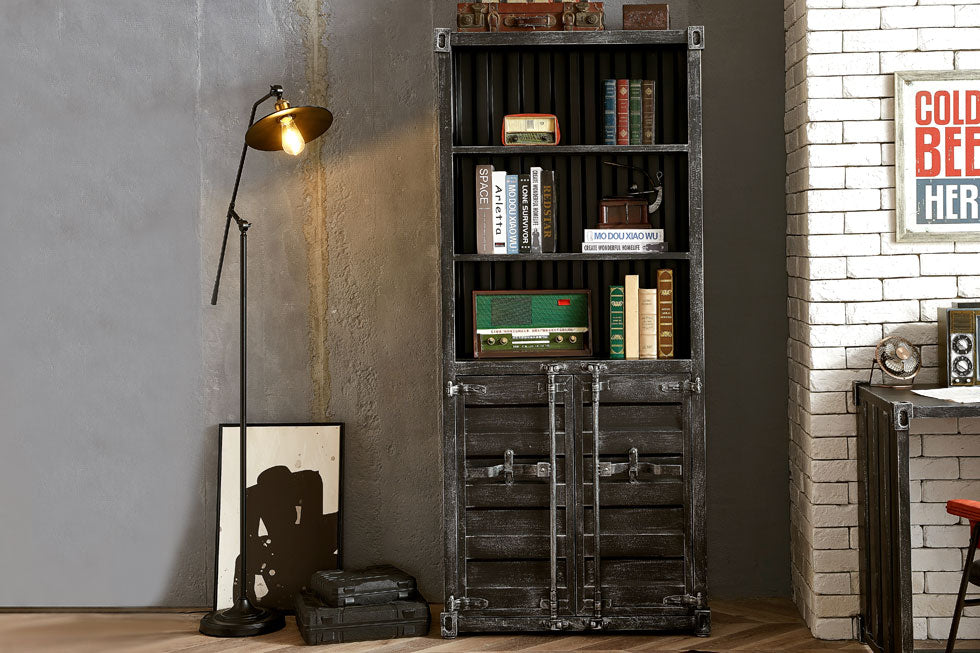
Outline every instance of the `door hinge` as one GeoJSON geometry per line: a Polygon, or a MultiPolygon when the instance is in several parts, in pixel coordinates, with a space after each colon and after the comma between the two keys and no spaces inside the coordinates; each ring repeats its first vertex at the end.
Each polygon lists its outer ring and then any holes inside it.
{"type": "Polygon", "coordinates": [[[674,595],[665,597],[663,600],[663,605],[680,605],[701,608],[705,607],[705,596],[700,592],[695,595],[691,595],[687,594],[683,595],[674,595]]]}
{"type": "Polygon", "coordinates": [[[677,381],[662,383],[658,386],[661,392],[679,392],[684,391],[699,394],[702,392],[702,382],[700,377],[696,377],[692,380],[677,381]]]}
{"type": "Polygon", "coordinates": [[[487,387],[483,385],[465,384],[458,384],[448,381],[446,385],[446,390],[447,396],[452,397],[462,394],[479,395],[487,395],[487,387]]]}
{"type": "Polygon", "coordinates": [[[455,612],[461,610],[484,609],[488,607],[489,603],[486,599],[470,597],[464,597],[456,598],[450,594],[446,601],[446,610],[450,612],[455,612]]]}

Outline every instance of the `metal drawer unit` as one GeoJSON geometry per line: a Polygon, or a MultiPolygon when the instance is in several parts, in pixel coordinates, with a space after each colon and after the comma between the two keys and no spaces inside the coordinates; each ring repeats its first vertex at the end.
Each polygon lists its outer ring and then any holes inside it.
{"type": "Polygon", "coordinates": [[[709,634],[704,515],[704,380],[700,61],[704,29],[695,26],[685,31],[507,34],[435,32],[440,99],[441,267],[443,295],[443,446],[446,584],[441,634],[502,631],[685,630],[709,634]],[[592,291],[594,359],[473,359],[472,291],[587,289],[592,291]],[[555,170],[558,181],[557,254],[487,255],[475,251],[474,168],[485,163],[514,172],[536,165],[555,170]],[[662,224],[672,252],[616,256],[579,254],[583,229],[594,228],[599,197],[624,191],[631,178],[608,171],[605,160],[644,166],[664,172],[662,224]],[[652,287],[660,267],[675,271],[675,360],[608,360],[607,292],[627,274],[639,274],[641,287],[652,287]],[[627,77],[657,80],[657,146],[601,146],[601,79],[627,77]],[[553,113],[559,117],[564,141],[557,148],[507,147],[498,142],[502,115],[517,112],[553,113]]]}

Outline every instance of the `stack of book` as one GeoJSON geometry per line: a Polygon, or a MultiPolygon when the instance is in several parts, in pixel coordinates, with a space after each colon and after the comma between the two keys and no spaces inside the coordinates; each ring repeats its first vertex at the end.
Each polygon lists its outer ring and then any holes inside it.
{"type": "Polygon", "coordinates": [[[476,229],[478,254],[509,254],[554,253],[556,249],[556,233],[557,197],[554,171],[532,166],[528,174],[512,174],[502,170],[496,170],[490,165],[477,165],[476,170],[476,229]]]}
{"type": "Polygon", "coordinates": [[[631,360],[642,359],[669,359],[674,357],[674,346],[673,269],[659,269],[657,273],[657,287],[653,289],[639,288],[639,275],[626,275],[624,285],[611,286],[609,293],[610,344],[610,358],[631,360]]]}
{"type": "Polygon", "coordinates": [[[663,229],[586,229],[582,245],[582,253],[629,254],[658,253],[666,251],[666,246],[663,229]]]}
{"type": "Polygon", "coordinates": [[[651,80],[625,79],[605,79],[604,84],[604,145],[651,145],[655,143],[654,131],[655,123],[655,82],[651,80]]]}

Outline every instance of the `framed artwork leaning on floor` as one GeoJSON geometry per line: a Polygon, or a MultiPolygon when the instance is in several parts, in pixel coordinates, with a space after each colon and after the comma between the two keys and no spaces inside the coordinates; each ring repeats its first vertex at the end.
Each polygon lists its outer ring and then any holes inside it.
{"type": "MultiPolygon", "coordinates": [[[[247,515],[246,526],[246,590],[250,600],[259,606],[292,612],[294,595],[305,587],[314,571],[341,567],[342,501],[342,449],[343,423],[315,423],[311,424],[251,424],[247,425],[246,494],[247,515]]],[[[240,491],[239,424],[221,424],[219,435],[219,466],[215,577],[215,604],[218,609],[230,607],[238,591],[240,536],[240,491]]]]}

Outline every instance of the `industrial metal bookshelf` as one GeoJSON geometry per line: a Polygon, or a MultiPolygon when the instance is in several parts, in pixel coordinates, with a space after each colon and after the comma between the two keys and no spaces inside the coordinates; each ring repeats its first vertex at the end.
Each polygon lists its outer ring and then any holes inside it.
{"type": "Polygon", "coordinates": [[[446,608],[441,617],[442,636],[491,631],[688,630],[704,636],[711,630],[706,578],[701,113],[702,26],[685,30],[522,33],[456,33],[440,28],[434,35],[440,102],[441,257],[443,337],[443,434],[446,608]],[[476,359],[473,350],[473,290],[591,290],[593,358],[476,359]],[[489,255],[476,253],[475,167],[482,164],[521,173],[534,166],[555,170],[557,181],[557,254],[489,255]],[[641,287],[655,287],[657,269],[674,270],[675,359],[609,361],[608,288],[638,274],[641,287]],[[635,255],[580,254],[584,229],[595,227],[600,198],[625,192],[636,176],[632,171],[603,165],[606,160],[663,172],[663,201],[656,217],[672,252],[635,255]],[[603,145],[603,79],[639,78],[656,80],[656,145],[603,145]],[[499,134],[504,114],[527,112],[557,115],[563,142],[551,147],[502,147],[499,134]]]}

